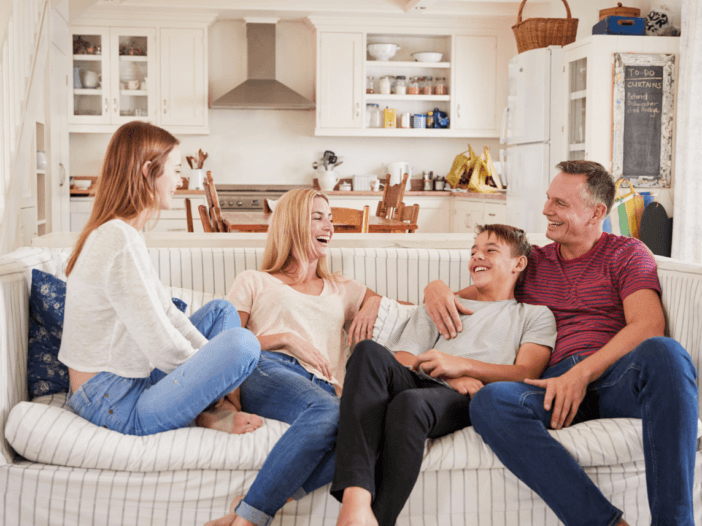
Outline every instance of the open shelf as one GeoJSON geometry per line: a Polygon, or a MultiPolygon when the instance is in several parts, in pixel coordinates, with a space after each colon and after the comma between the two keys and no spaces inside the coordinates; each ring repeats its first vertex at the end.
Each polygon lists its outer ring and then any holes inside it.
{"type": "Polygon", "coordinates": [[[386,61],[366,60],[366,67],[385,67],[431,69],[447,69],[451,66],[450,62],[428,62],[406,61],[386,61]]]}

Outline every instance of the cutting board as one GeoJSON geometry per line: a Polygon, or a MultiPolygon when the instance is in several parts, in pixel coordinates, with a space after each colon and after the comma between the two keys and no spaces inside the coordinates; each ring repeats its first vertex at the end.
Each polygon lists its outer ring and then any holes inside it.
{"type": "Polygon", "coordinates": [[[672,218],[668,218],[667,214],[664,208],[660,203],[652,202],[646,206],[642,215],[640,231],[641,241],[656,255],[670,257],[672,240],[672,218]]]}

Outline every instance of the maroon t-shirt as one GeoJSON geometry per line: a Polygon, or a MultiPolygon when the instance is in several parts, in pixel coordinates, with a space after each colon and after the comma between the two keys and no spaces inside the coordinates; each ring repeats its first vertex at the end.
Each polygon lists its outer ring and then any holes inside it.
{"type": "Polygon", "coordinates": [[[548,306],[556,318],[558,334],[555,348],[551,356],[549,367],[572,355],[590,355],[602,347],[626,325],[622,300],[632,293],[642,289],[652,289],[661,293],[654,257],[641,241],[632,238],[603,233],[601,238],[591,250],[576,259],[564,260],[560,255],[558,242],[534,248],[530,256],[523,284],[514,291],[517,301],[548,306]]]}

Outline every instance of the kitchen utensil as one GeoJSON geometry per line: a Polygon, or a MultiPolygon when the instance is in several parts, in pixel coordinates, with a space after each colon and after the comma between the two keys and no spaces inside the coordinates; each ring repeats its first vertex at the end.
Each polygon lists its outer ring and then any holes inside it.
{"type": "Polygon", "coordinates": [[[197,164],[198,169],[202,169],[203,168],[204,162],[207,158],[208,154],[203,152],[200,148],[198,154],[198,166],[197,164]]]}
{"type": "Polygon", "coordinates": [[[341,165],[342,163],[343,165],[343,161],[339,161],[339,162],[334,163],[332,167],[335,168],[341,165]]]}
{"type": "Polygon", "coordinates": [[[368,44],[368,53],[375,59],[381,61],[386,61],[393,57],[401,47],[397,44],[385,43],[376,43],[374,44],[368,44]]]}
{"type": "Polygon", "coordinates": [[[195,167],[194,165],[195,161],[194,157],[190,156],[186,156],[186,161],[187,161],[190,168],[190,169],[194,169],[195,167]]]}
{"type": "Polygon", "coordinates": [[[192,189],[197,190],[203,190],[204,186],[203,182],[206,176],[205,170],[201,169],[193,169],[191,173],[190,180],[192,183],[192,189]]]}
{"type": "Polygon", "coordinates": [[[411,54],[416,61],[421,62],[440,62],[443,57],[443,53],[435,52],[419,52],[411,54]]]}
{"type": "Polygon", "coordinates": [[[318,170],[318,181],[321,191],[332,191],[339,180],[336,176],[336,172],[333,170],[318,170]]]}
{"type": "Polygon", "coordinates": [[[412,168],[410,164],[406,162],[402,161],[398,162],[389,163],[386,167],[386,173],[389,173],[391,177],[389,184],[394,185],[400,184],[405,173],[410,174],[406,184],[405,190],[410,190],[410,182],[412,175],[412,168]]]}

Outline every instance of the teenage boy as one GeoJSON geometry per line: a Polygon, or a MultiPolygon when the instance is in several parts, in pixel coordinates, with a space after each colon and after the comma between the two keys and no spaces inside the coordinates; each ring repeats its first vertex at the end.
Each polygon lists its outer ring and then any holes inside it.
{"type": "Polygon", "coordinates": [[[441,437],[470,425],[469,406],[471,397],[487,383],[507,380],[518,381],[538,378],[545,369],[556,340],[556,321],[547,307],[519,304],[514,298],[514,288],[526,266],[531,247],[523,231],[506,225],[478,226],[469,269],[478,291],[476,300],[465,300],[464,305],[475,313],[463,318],[464,330],[459,338],[449,340],[443,339],[422,305],[410,317],[398,340],[388,349],[368,339],[359,343],[349,359],[341,404],[341,411],[336,453],[336,469],[331,492],[342,504],[337,526],[392,526],[409,496],[420,472],[426,438],[441,437]]]}

